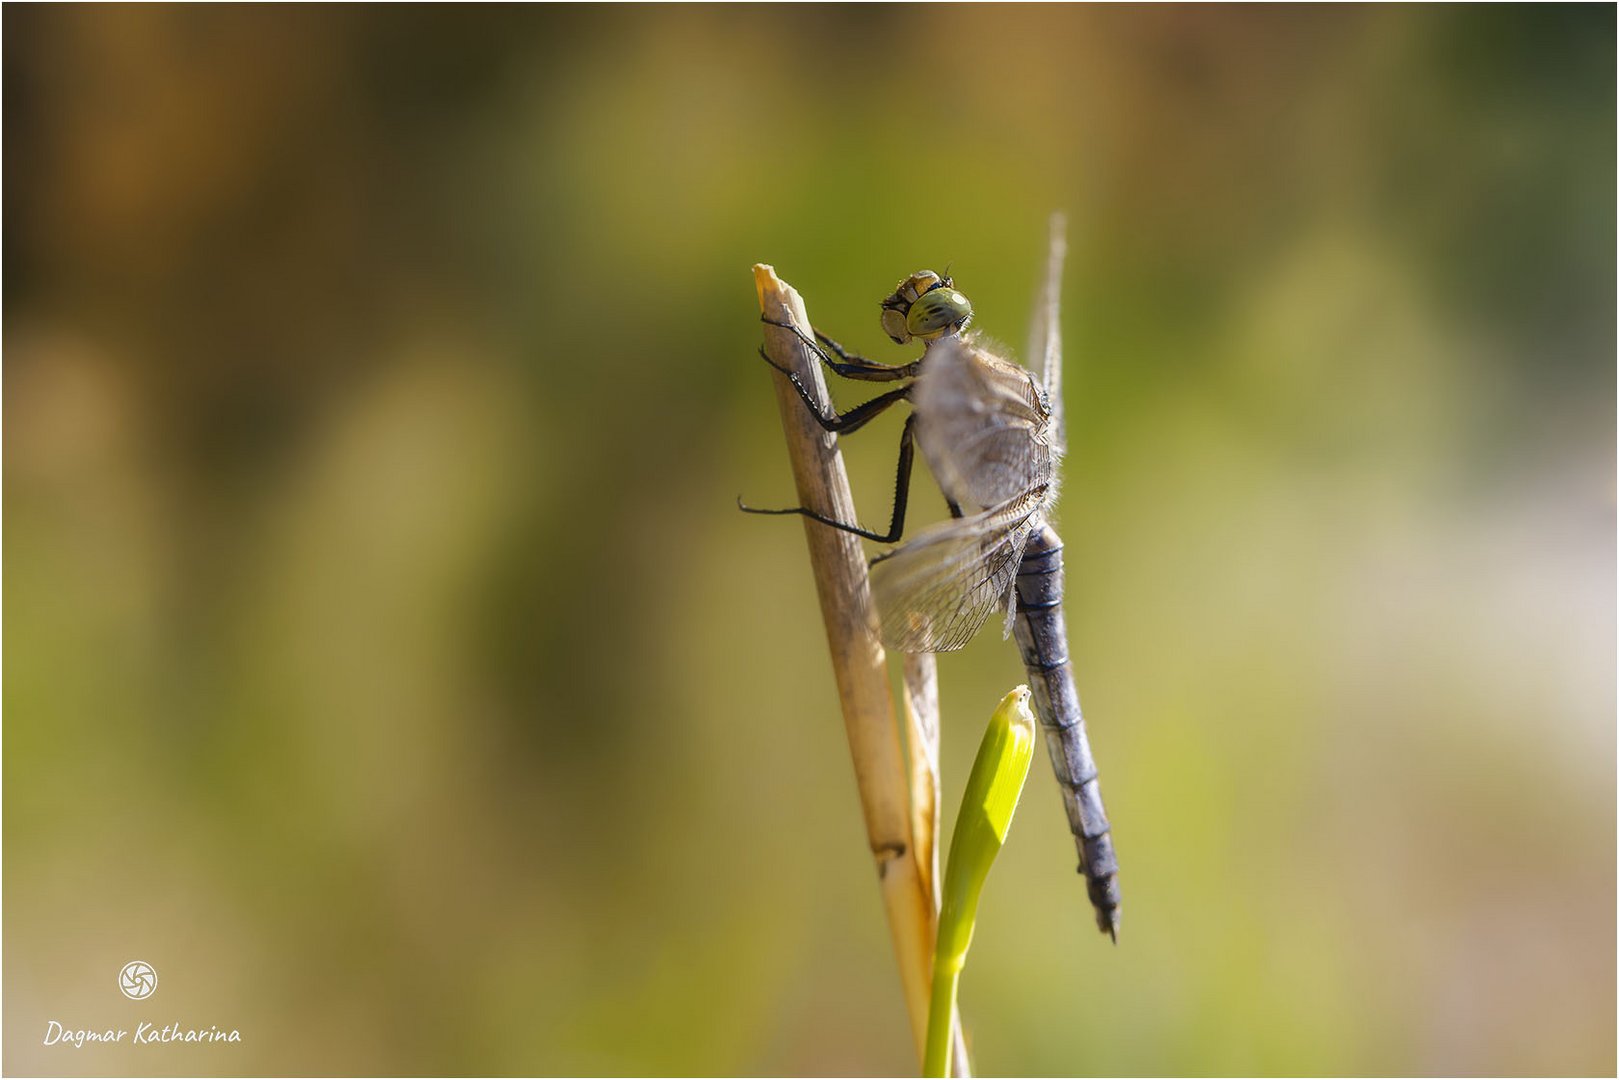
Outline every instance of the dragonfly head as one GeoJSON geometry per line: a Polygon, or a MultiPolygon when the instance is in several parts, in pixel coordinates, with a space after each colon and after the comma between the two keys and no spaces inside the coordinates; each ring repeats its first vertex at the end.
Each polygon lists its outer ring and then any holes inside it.
{"type": "Polygon", "coordinates": [[[947,333],[958,333],[965,328],[972,316],[971,304],[964,295],[954,289],[952,278],[925,270],[911,275],[898,286],[893,294],[882,302],[882,325],[885,332],[898,344],[905,344],[915,337],[930,342],[947,333]]]}

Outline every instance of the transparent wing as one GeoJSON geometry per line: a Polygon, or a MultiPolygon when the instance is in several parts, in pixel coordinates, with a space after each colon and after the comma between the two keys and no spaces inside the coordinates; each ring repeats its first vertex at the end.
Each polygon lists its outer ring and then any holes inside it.
{"type": "Polygon", "coordinates": [[[1036,377],[1046,392],[1053,421],[1055,445],[1059,452],[1065,447],[1066,435],[1063,416],[1062,389],[1062,345],[1060,327],[1060,300],[1062,275],[1066,252],[1066,218],[1060,211],[1051,216],[1048,260],[1042,293],[1036,306],[1031,333],[1029,360],[1036,377]]]}
{"type": "Polygon", "coordinates": [[[963,505],[972,508],[999,506],[1050,481],[1054,470],[1053,428],[1044,394],[1030,372],[989,352],[978,341],[947,337],[930,346],[924,369],[914,388],[912,402],[923,425],[919,436],[939,484],[963,505]]]}
{"type": "Polygon", "coordinates": [[[1026,541],[1045,504],[1045,488],[1030,491],[989,510],[939,524],[920,533],[914,540],[873,562],[872,583],[881,622],[881,638],[886,646],[908,653],[953,651],[966,645],[993,612],[1007,605],[1026,541]]]}

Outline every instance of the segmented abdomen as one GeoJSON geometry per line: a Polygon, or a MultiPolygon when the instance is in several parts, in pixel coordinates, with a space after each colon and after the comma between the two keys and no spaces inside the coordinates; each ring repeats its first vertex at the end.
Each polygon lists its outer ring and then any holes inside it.
{"type": "Polygon", "coordinates": [[[1028,673],[1036,712],[1041,723],[1076,845],[1099,927],[1116,939],[1120,902],[1116,859],[1071,668],[1061,604],[1063,594],[1061,540],[1049,525],[1041,525],[1029,539],[1017,575],[1014,633],[1028,673]]]}

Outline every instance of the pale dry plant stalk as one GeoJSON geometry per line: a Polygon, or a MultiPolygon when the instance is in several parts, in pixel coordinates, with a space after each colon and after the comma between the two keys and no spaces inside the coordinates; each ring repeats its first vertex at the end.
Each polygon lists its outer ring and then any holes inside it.
{"type": "MultiPolygon", "coordinates": [[[[938,697],[933,656],[907,656],[903,671],[908,737],[902,740],[889,687],[885,651],[878,640],[866,558],[858,538],[805,518],[803,525],[857,781],[867,836],[875,864],[919,1063],[924,1055],[938,911],[938,697]]],[[[773,378],[799,503],[841,522],[857,518],[836,436],[815,423],[787,377],[778,371],[773,378]]],[[[800,295],[767,265],[757,264],[754,273],[769,359],[795,374],[826,414],[832,410],[819,360],[793,332],[775,324],[789,322],[810,334],[812,326],[800,295]]],[[[954,1036],[959,1075],[967,1075],[967,1057],[956,1018],[954,1036]]]]}

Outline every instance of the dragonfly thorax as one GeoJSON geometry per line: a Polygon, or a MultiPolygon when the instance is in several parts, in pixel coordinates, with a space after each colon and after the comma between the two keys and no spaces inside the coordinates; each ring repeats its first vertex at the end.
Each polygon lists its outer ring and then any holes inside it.
{"type": "Polygon", "coordinates": [[[891,296],[881,302],[883,329],[897,344],[905,344],[915,337],[930,342],[947,333],[960,333],[972,318],[972,306],[964,295],[954,289],[952,279],[924,269],[902,281],[891,296]]]}

